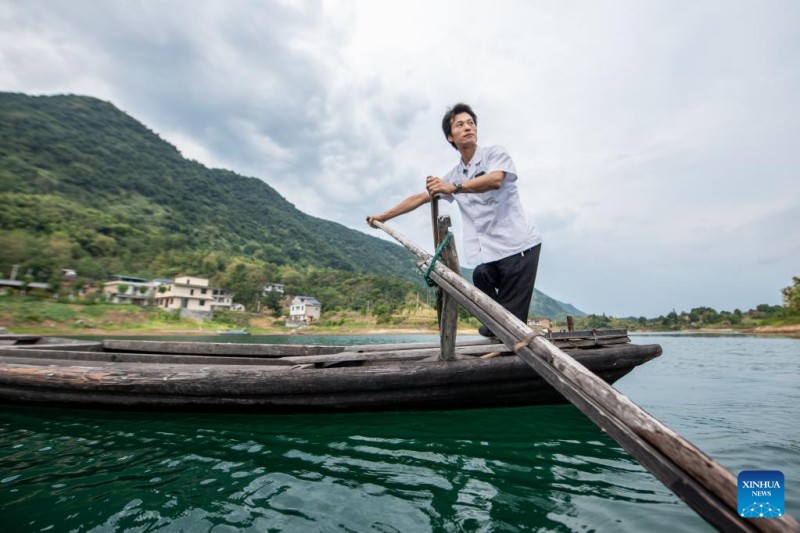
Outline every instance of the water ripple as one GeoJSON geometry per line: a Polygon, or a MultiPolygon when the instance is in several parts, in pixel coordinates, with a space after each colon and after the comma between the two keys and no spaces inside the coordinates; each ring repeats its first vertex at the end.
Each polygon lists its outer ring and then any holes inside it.
{"type": "MultiPolygon", "coordinates": [[[[434,413],[401,413],[310,416],[223,416],[164,413],[122,413],[10,407],[0,407],[0,509],[4,523],[25,531],[368,531],[624,531],[709,530],[708,526],[619,447],[571,406],[434,413]]],[[[746,468],[781,467],[791,480],[800,476],[800,434],[787,421],[797,419],[796,373],[787,379],[780,371],[751,361],[752,346],[722,343],[726,372],[709,357],[702,373],[693,362],[702,350],[687,348],[683,340],[662,357],[623,380],[623,391],[695,442],[734,472],[746,468]],[[751,373],[750,380],[740,381],[743,370],[751,373]],[[748,390],[753,394],[732,394],[731,390],[748,390]]],[[[787,508],[797,504],[795,496],[787,495],[787,508]]]]}

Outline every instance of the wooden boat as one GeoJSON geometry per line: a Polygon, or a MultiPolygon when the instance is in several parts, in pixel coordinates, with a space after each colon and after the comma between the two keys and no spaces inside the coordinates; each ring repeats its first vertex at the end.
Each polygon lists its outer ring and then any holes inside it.
{"type": "MultiPolygon", "coordinates": [[[[333,346],[115,340],[96,342],[28,336],[0,336],[0,402],[98,407],[119,409],[230,410],[267,413],[425,409],[430,410],[515,406],[566,402],[562,396],[505,346],[487,339],[458,341],[455,361],[439,361],[440,345],[415,343],[391,345],[333,346]]],[[[608,383],[615,382],[636,367],[662,354],[659,345],[633,345],[624,329],[603,331],[548,333],[550,340],[608,383]]]]}

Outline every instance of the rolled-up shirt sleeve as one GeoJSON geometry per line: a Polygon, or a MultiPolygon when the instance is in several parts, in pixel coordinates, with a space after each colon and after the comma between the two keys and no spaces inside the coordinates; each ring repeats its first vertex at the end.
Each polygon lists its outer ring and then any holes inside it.
{"type": "Polygon", "coordinates": [[[487,173],[498,171],[502,171],[506,174],[505,179],[509,179],[511,181],[516,181],[518,178],[514,162],[503,146],[490,146],[487,150],[485,166],[487,173]]]}

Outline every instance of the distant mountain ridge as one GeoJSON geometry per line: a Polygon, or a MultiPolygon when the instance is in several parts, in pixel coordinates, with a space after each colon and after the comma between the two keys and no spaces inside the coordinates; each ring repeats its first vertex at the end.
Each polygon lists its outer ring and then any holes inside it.
{"type": "MultiPolygon", "coordinates": [[[[177,149],[136,120],[109,103],[91,97],[70,95],[44,96],[0,92],[0,224],[8,246],[41,241],[44,237],[61,259],[68,258],[82,270],[100,274],[121,273],[153,277],[180,274],[201,257],[208,262],[209,253],[239,256],[276,265],[294,265],[394,277],[419,283],[421,278],[410,254],[398,245],[302,212],[262,180],[204,166],[183,157],[177,149]]],[[[536,291],[534,315],[584,314],[536,291]]],[[[0,257],[0,268],[8,273],[10,265],[0,257]]]]}

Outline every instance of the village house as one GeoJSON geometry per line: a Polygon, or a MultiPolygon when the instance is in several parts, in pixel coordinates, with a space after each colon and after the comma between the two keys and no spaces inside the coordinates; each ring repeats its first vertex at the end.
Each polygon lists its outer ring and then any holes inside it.
{"type": "Polygon", "coordinates": [[[22,294],[24,294],[30,291],[50,291],[51,287],[49,283],[37,282],[27,282],[16,279],[18,271],[18,266],[14,265],[9,279],[0,279],[0,294],[6,294],[14,290],[22,294]]]}
{"type": "Polygon", "coordinates": [[[43,282],[29,282],[27,283],[23,281],[10,279],[0,279],[0,295],[7,294],[13,291],[17,291],[18,293],[25,294],[30,291],[51,291],[51,285],[43,282]]]}
{"type": "Polygon", "coordinates": [[[73,269],[65,268],[61,269],[62,275],[62,280],[61,282],[62,286],[68,287],[72,285],[77,279],[77,272],[73,269]]]}
{"type": "Polygon", "coordinates": [[[188,276],[180,276],[167,286],[165,291],[157,296],[156,302],[159,307],[169,310],[180,310],[181,316],[205,319],[212,318],[212,303],[214,302],[213,289],[210,288],[208,279],[188,276]]]}
{"type": "Polygon", "coordinates": [[[537,326],[549,331],[552,329],[552,325],[551,320],[546,318],[540,319],[529,319],[527,322],[528,326],[534,327],[537,326]]]}
{"type": "Polygon", "coordinates": [[[211,310],[231,310],[233,305],[233,293],[227,289],[212,289],[213,302],[211,304],[211,310]]]}
{"type": "Polygon", "coordinates": [[[158,288],[163,282],[169,280],[150,280],[143,278],[121,275],[114,275],[103,287],[103,293],[106,299],[113,303],[126,303],[144,306],[151,302],[156,295],[158,288]]]}
{"type": "Polygon", "coordinates": [[[310,324],[315,321],[319,320],[321,316],[321,303],[313,297],[307,296],[295,296],[291,302],[290,307],[290,316],[286,323],[287,327],[297,327],[310,324]]]}
{"type": "Polygon", "coordinates": [[[270,293],[274,292],[283,296],[284,292],[284,285],[277,283],[266,283],[263,288],[263,293],[266,297],[270,293]]]}
{"type": "Polygon", "coordinates": [[[167,310],[181,310],[184,315],[195,313],[199,313],[198,318],[210,318],[212,310],[243,310],[243,306],[233,302],[233,294],[230,290],[211,288],[207,279],[189,276],[181,276],[174,280],[156,278],[151,280],[130,276],[114,275],[109,281],[104,284],[103,292],[106,298],[113,303],[129,303],[139,305],[156,305],[167,310]]]}

